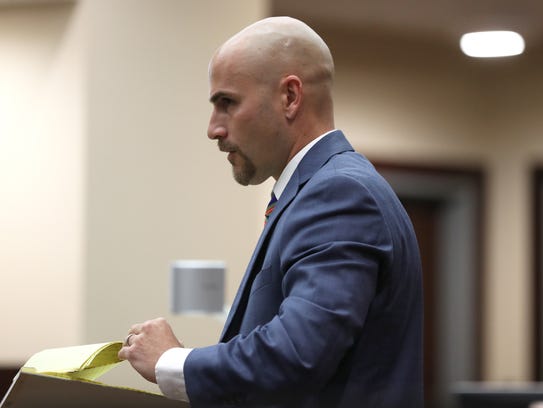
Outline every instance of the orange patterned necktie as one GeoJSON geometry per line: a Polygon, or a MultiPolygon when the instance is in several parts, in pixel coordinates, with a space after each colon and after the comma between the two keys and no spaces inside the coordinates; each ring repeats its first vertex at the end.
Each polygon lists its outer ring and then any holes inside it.
{"type": "Polygon", "coordinates": [[[272,192],[270,201],[266,209],[265,214],[265,224],[266,224],[269,218],[269,217],[273,211],[277,202],[277,199],[274,193],[272,192]]]}

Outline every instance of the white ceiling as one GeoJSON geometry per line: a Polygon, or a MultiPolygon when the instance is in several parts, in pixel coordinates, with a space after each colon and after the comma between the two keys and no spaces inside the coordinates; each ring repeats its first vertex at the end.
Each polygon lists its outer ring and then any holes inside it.
{"type": "Polygon", "coordinates": [[[336,26],[366,28],[376,28],[416,35],[424,34],[449,41],[458,39],[462,33],[471,31],[501,29],[518,31],[526,40],[527,44],[543,43],[543,0],[333,0],[272,0],[274,15],[290,15],[310,22],[336,26]]]}

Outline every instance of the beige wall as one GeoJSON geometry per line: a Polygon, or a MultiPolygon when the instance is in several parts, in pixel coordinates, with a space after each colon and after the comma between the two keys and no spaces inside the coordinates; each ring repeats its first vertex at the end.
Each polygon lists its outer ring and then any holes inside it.
{"type": "Polygon", "coordinates": [[[19,8],[15,7],[0,7],[0,312],[3,327],[0,342],[0,364],[19,364],[33,352],[42,348],[74,344],[80,340],[82,310],[81,295],[83,230],[82,210],[83,202],[83,176],[84,156],[83,151],[84,119],[82,66],[83,62],[80,46],[82,39],[81,28],[72,7],[55,5],[46,7],[19,8]]]}
{"type": "MultiPolygon", "coordinates": [[[[0,7],[0,305],[9,335],[1,336],[0,364],[18,364],[34,352],[47,347],[121,339],[132,323],[158,316],[166,316],[189,347],[215,342],[222,323],[211,318],[169,315],[167,281],[170,261],[184,258],[223,259],[228,265],[227,300],[231,301],[262,225],[261,211],[272,183],[250,189],[235,185],[225,158],[205,136],[210,107],[207,98],[207,63],[212,52],[227,36],[267,13],[267,1],[242,0],[234,2],[162,0],[81,0],[72,5],[0,7]]],[[[543,83],[538,70],[542,63],[527,56],[506,62],[482,63],[467,60],[454,52],[442,52],[433,44],[395,45],[394,39],[323,29],[337,61],[336,125],[345,130],[357,148],[374,159],[419,163],[480,165],[487,173],[486,218],[484,340],[486,379],[527,379],[530,366],[530,266],[529,171],[533,163],[543,161],[541,104],[543,83]]]]}

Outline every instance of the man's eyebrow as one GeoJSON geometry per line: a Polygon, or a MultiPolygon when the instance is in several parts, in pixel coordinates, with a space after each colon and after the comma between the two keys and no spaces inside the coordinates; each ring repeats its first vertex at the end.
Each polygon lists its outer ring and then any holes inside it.
{"type": "Polygon", "coordinates": [[[215,93],[209,98],[209,101],[213,104],[217,102],[220,99],[224,97],[230,97],[228,96],[230,95],[223,91],[219,91],[215,93]]]}

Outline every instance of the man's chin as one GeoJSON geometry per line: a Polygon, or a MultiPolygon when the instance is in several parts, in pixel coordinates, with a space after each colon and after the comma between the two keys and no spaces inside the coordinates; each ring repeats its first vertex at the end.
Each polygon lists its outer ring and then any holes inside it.
{"type": "Polygon", "coordinates": [[[258,185],[262,183],[268,179],[269,177],[263,179],[261,178],[253,177],[251,178],[242,176],[235,173],[234,174],[234,178],[237,183],[243,186],[256,185],[258,185]]]}
{"type": "Polygon", "coordinates": [[[262,174],[258,174],[255,167],[246,162],[244,166],[238,165],[233,165],[232,169],[233,173],[233,176],[237,183],[244,186],[253,185],[258,185],[262,183],[267,180],[269,176],[264,177],[262,174]]]}
{"type": "Polygon", "coordinates": [[[236,182],[241,185],[243,186],[247,186],[249,185],[251,180],[250,179],[247,175],[236,172],[234,168],[233,170],[233,176],[236,182]]]}

